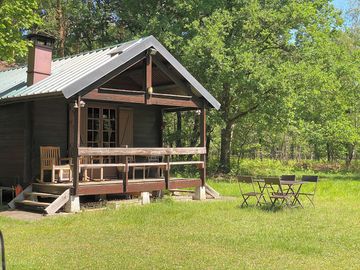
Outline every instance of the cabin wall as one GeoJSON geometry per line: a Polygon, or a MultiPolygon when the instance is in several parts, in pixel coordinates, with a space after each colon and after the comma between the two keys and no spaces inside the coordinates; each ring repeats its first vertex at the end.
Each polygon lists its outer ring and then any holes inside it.
{"type": "Polygon", "coordinates": [[[32,105],[32,142],[32,178],[38,178],[40,174],[40,146],[57,146],[61,148],[61,157],[68,157],[68,106],[65,98],[58,98],[52,99],[34,101],[32,105]]]}
{"type": "Polygon", "coordinates": [[[0,185],[7,186],[14,185],[22,181],[24,173],[24,136],[25,108],[24,103],[18,103],[16,104],[12,104],[0,106],[0,185]]]}
{"type": "Polygon", "coordinates": [[[134,109],[134,147],[160,147],[160,133],[161,113],[160,109],[152,107],[147,108],[138,108],[134,109]]]}

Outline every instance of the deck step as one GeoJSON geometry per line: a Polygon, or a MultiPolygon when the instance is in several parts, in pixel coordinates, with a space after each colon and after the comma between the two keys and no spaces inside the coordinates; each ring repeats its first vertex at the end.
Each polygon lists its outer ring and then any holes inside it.
{"type": "Polygon", "coordinates": [[[57,198],[61,195],[48,193],[38,192],[24,192],[25,197],[26,196],[30,196],[33,197],[35,196],[45,198],[57,198]]]}
{"type": "Polygon", "coordinates": [[[14,202],[18,205],[30,206],[43,207],[47,207],[52,203],[40,202],[29,200],[23,200],[21,201],[14,202]]]}

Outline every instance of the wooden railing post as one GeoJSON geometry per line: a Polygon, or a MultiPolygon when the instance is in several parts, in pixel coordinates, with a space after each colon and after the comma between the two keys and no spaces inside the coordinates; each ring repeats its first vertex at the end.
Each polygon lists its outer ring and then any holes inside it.
{"type": "Polygon", "coordinates": [[[126,193],[128,184],[129,173],[128,158],[129,157],[125,156],[125,164],[123,178],[123,192],[126,193]]]}
{"type": "Polygon", "coordinates": [[[165,184],[166,189],[169,189],[170,173],[170,157],[171,156],[167,155],[165,157],[165,162],[167,163],[166,168],[164,172],[165,184]]]}
{"type": "MultiPolygon", "coordinates": [[[[200,120],[200,146],[206,148],[206,110],[204,107],[201,109],[200,120]]],[[[206,155],[207,153],[200,155],[200,160],[204,162],[203,166],[200,169],[200,177],[202,182],[202,186],[204,186],[206,181],[206,155]]]]}

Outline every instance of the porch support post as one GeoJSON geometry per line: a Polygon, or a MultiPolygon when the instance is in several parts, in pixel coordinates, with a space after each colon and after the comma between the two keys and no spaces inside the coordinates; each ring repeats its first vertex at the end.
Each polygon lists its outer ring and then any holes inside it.
{"type": "Polygon", "coordinates": [[[145,103],[147,104],[151,104],[151,103],[150,99],[153,92],[153,89],[152,84],[153,86],[152,77],[152,72],[153,74],[152,65],[152,58],[151,49],[150,49],[147,51],[146,60],[145,70],[146,68],[145,75],[145,93],[146,91],[145,98],[145,103]]]}
{"type": "MultiPolygon", "coordinates": [[[[206,141],[207,143],[206,134],[206,110],[204,106],[201,110],[200,119],[200,146],[206,148],[206,141]]],[[[206,181],[206,154],[201,154],[200,156],[200,160],[204,162],[204,166],[201,168],[200,169],[200,175],[202,182],[202,186],[204,186],[206,181]]]]}
{"type": "MultiPolygon", "coordinates": [[[[205,181],[206,183],[206,154],[201,154],[200,156],[200,160],[204,162],[203,166],[200,166],[199,169],[200,171],[201,185],[200,187],[196,187],[195,193],[193,197],[194,200],[205,200],[206,198],[205,181]]],[[[206,149],[206,110],[204,106],[201,108],[200,119],[200,147],[205,147],[206,149]]]]}
{"type": "Polygon", "coordinates": [[[82,97],[78,96],[77,101],[77,108],[74,108],[74,136],[75,142],[74,141],[73,161],[73,180],[74,194],[78,196],[79,190],[79,154],[80,140],[81,120],[81,98],[82,97]]]}

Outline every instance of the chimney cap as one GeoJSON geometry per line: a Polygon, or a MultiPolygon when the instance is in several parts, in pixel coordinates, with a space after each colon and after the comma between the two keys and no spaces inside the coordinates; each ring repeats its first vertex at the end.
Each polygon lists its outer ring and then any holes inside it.
{"type": "Polygon", "coordinates": [[[37,33],[31,33],[26,36],[27,39],[33,41],[35,45],[36,44],[39,44],[44,45],[50,47],[51,47],[54,45],[55,39],[54,37],[44,33],[39,32],[37,33]]]}

